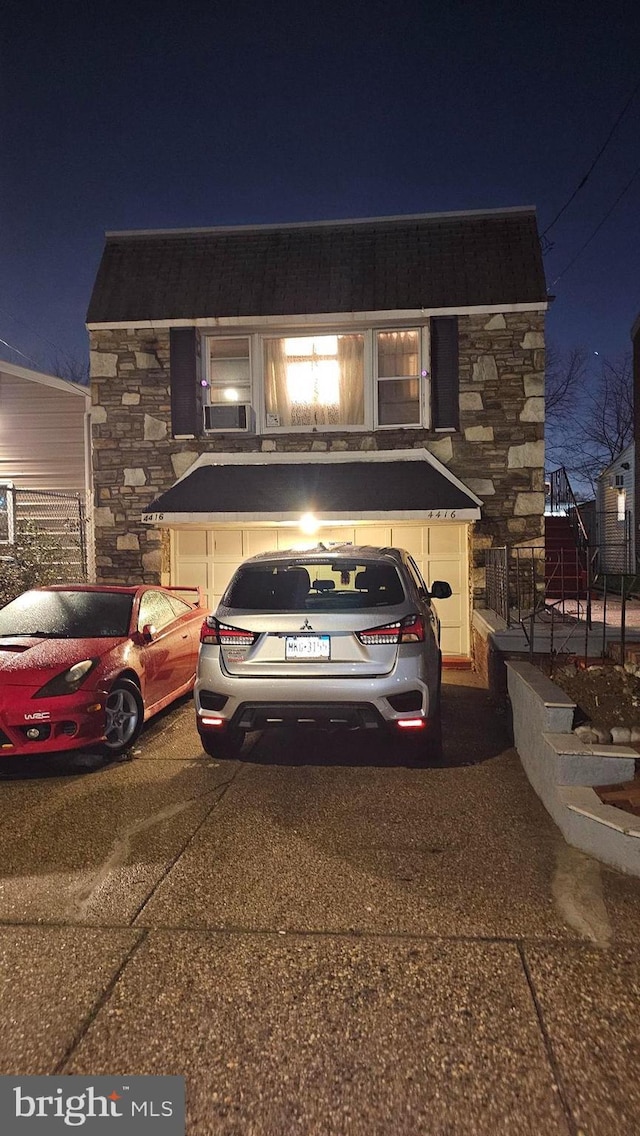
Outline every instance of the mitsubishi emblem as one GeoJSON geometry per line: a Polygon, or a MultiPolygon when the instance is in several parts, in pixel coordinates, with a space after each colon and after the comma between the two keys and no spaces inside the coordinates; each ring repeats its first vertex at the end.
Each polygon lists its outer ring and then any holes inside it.
{"type": "Polygon", "coordinates": [[[311,631],[313,630],[312,626],[306,618],[303,624],[300,629],[302,631],[311,631]]]}

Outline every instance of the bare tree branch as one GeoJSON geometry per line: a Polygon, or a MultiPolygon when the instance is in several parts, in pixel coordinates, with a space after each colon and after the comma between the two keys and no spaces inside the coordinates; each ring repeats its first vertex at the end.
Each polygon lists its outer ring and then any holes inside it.
{"type": "Polygon", "coordinates": [[[576,396],[580,395],[586,377],[588,356],[585,348],[577,347],[565,353],[550,345],[546,352],[545,390],[546,416],[547,424],[552,425],[563,422],[568,411],[574,408],[576,396]]]}
{"type": "Polygon", "coordinates": [[[567,371],[571,352],[555,381],[561,396],[566,387],[569,397],[559,401],[548,417],[547,460],[549,464],[563,464],[582,496],[586,490],[595,493],[596,476],[629,445],[633,438],[633,381],[630,355],[614,361],[603,361],[599,372],[589,373],[585,359],[578,371],[579,381],[572,384],[567,371]]]}
{"type": "Polygon", "coordinates": [[[49,367],[52,374],[71,382],[86,386],[89,382],[89,365],[88,361],[66,352],[58,352],[51,360],[49,367]]]}

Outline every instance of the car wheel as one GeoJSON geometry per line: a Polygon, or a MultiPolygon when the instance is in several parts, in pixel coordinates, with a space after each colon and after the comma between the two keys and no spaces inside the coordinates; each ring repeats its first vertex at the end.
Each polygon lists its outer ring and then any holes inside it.
{"type": "Polygon", "coordinates": [[[209,757],[220,759],[232,759],[238,756],[243,743],[245,734],[242,730],[231,728],[224,733],[218,734],[212,731],[199,734],[203,750],[209,757]]]}
{"type": "Polygon", "coordinates": [[[105,705],[106,717],[103,747],[105,753],[113,757],[120,755],[133,745],[140,733],[144,722],[144,708],[141,694],[135,683],[123,678],[116,682],[107,696],[105,705]]]}

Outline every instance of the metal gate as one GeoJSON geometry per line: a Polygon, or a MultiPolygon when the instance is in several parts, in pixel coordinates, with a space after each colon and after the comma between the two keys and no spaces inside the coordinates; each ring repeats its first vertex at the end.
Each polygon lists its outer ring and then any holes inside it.
{"type": "Polygon", "coordinates": [[[86,522],[84,505],[79,495],[42,490],[24,489],[9,482],[0,484],[0,542],[3,558],[11,559],[12,549],[19,545],[21,538],[34,537],[46,548],[49,582],[81,582],[87,580],[88,568],[86,522]]]}

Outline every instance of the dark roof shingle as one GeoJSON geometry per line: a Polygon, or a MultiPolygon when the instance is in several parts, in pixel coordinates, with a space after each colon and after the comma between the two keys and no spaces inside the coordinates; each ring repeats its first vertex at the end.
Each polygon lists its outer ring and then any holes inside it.
{"type": "Polygon", "coordinates": [[[534,209],[526,208],[487,213],[451,214],[247,228],[108,234],[88,311],[87,322],[104,324],[141,320],[160,320],[375,311],[424,308],[444,308],[546,301],[546,288],[534,209]]]}
{"type": "Polygon", "coordinates": [[[194,469],[153,501],[142,513],[189,514],[259,513],[272,514],[292,513],[298,516],[311,510],[319,515],[358,513],[373,509],[384,512],[477,509],[477,501],[428,462],[403,460],[379,462],[360,460],[351,462],[278,464],[277,460],[268,464],[203,465],[194,469]]]}

